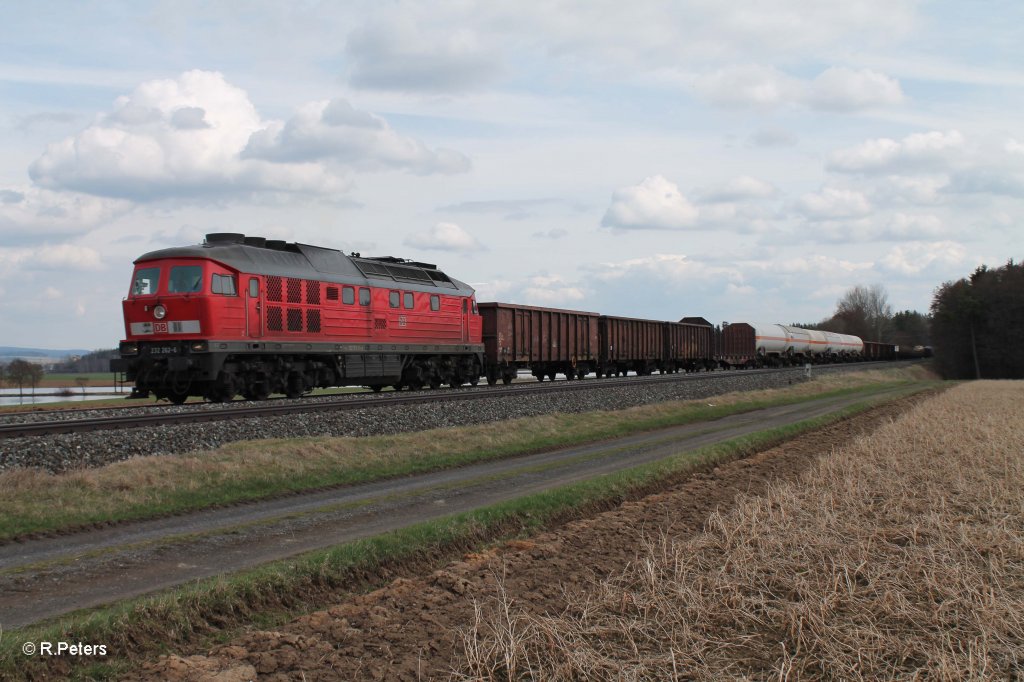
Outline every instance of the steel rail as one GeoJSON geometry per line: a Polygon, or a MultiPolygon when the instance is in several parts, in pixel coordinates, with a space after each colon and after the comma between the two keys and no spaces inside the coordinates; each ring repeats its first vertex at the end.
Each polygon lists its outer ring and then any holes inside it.
{"type": "MultiPolygon", "coordinates": [[[[275,401],[271,403],[249,404],[243,407],[225,407],[217,409],[200,409],[107,417],[0,424],[0,439],[20,438],[94,431],[220,421],[236,419],[384,407],[437,401],[470,400],[542,393],[575,391],[689,380],[778,373],[804,373],[805,368],[765,368],[753,370],[720,371],[616,378],[612,379],[563,381],[498,387],[481,386],[471,390],[446,391],[440,390],[405,391],[363,398],[353,398],[349,393],[343,400],[313,401],[275,401]]],[[[880,364],[890,366],[892,362],[862,362],[847,367],[865,368],[880,364]]]]}

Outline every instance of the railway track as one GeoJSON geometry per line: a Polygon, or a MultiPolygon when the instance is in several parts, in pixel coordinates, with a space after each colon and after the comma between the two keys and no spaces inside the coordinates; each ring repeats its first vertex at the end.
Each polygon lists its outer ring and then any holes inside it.
{"type": "MultiPolygon", "coordinates": [[[[442,390],[409,391],[379,396],[353,397],[352,393],[335,400],[279,400],[235,407],[219,407],[215,409],[191,409],[75,419],[45,420],[0,424],[0,439],[33,437],[94,431],[137,428],[166,425],[221,421],[293,414],[351,410],[434,402],[442,402],[535,394],[553,391],[559,392],[611,388],[624,385],[637,385],[670,381],[685,381],[692,378],[708,378],[736,376],[738,371],[744,374],[788,373],[804,374],[805,368],[774,368],[766,369],[661,375],[582,381],[564,381],[496,387],[482,386],[469,390],[446,391],[442,390]]],[[[880,365],[893,366],[892,362],[865,362],[850,368],[867,369],[880,365]]],[[[65,417],[68,411],[60,411],[65,417]]]]}

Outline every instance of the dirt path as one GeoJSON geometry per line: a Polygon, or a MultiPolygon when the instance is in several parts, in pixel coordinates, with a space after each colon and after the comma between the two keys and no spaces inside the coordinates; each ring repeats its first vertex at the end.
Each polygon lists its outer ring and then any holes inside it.
{"type": "Polygon", "coordinates": [[[414,579],[400,579],[383,588],[295,620],[278,631],[251,631],[205,655],[164,657],[141,668],[140,679],[233,679],[288,680],[317,679],[376,679],[399,680],[446,679],[461,648],[459,631],[474,621],[474,602],[493,602],[501,586],[515,603],[537,612],[556,612],[564,608],[564,593],[621,570],[638,555],[643,538],[656,538],[663,531],[680,537],[700,531],[712,510],[729,508],[739,493],[758,494],[772,481],[795,479],[814,458],[897,416],[920,397],[905,398],[796,439],[783,446],[699,474],[663,492],[525,541],[516,541],[481,554],[473,554],[433,574],[414,579]]]}
{"type": "Polygon", "coordinates": [[[193,580],[237,571],[307,551],[372,536],[430,519],[477,508],[656,460],[768,428],[789,424],[840,410],[864,396],[823,399],[740,414],[714,421],[671,428],[612,440],[401,479],[342,488],[84,532],[0,546],[0,622],[7,628],[19,627],[75,610],[145,594],[193,580]]]}

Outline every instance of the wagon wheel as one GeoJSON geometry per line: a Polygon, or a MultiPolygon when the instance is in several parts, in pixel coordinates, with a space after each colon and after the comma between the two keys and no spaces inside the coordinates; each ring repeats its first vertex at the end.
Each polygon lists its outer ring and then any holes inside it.
{"type": "MultiPolygon", "coordinates": [[[[497,382],[497,377],[495,376],[487,375],[486,379],[488,386],[494,386],[497,382]]],[[[478,380],[476,381],[471,381],[472,385],[477,385],[478,380]]],[[[504,382],[507,383],[509,382],[504,382]]]]}
{"type": "Polygon", "coordinates": [[[374,393],[378,393],[382,391],[383,386],[379,384],[375,384],[370,387],[371,389],[374,393]]]}
{"type": "Polygon", "coordinates": [[[555,371],[549,371],[547,375],[549,380],[554,382],[557,374],[555,371]]]}
{"type": "Polygon", "coordinates": [[[512,383],[514,378],[514,376],[509,374],[505,374],[504,376],[503,374],[502,380],[504,385],[508,385],[512,383]]]}

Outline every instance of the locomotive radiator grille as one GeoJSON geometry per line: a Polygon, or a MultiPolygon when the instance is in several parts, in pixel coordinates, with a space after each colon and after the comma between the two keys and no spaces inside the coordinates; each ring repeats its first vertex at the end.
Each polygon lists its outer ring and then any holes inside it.
{"type": "Polygon", "coordinates": [[[282,302],[282,278],[278,276],[271,276],[267,278],[267,298],[269,301],[282,302]]]}
{"type": "Polygon", "coordinates": [[[283,323],[282,308],[275,306],[269,306],[267,313],[267,328],[272,331],[283,331],[283,323]]]}
{"type": "Polygon", "coordinates": [[[321,333],[321,315],[319,310],[307,310],[307,331],[313,333],[321,333]]]}

